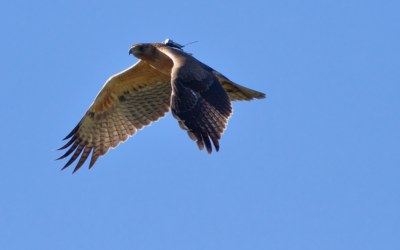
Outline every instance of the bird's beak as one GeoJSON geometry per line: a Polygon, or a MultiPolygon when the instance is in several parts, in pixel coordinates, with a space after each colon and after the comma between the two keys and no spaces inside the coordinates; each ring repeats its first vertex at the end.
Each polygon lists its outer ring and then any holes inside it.
{"type": "Polygon", "coordinates": [[[134,45],[130,47],[129,52],[129,56],[130,54],[135,55],[135,54],[137,51],[138,47],[134,45]]]}

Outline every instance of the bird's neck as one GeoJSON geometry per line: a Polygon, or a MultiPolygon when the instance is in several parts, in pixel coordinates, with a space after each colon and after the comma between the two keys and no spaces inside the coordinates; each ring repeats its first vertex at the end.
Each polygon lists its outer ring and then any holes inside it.
{"type": "Polygon", "coordinates": [[[172,60],[166,55],[160,51],[158,50],[156,50],[151,59],[145,59],[146,62],[152,67],[158,71],[166,75],[171,76],[171,72],[173,65],[174,65],[172,60]]]}

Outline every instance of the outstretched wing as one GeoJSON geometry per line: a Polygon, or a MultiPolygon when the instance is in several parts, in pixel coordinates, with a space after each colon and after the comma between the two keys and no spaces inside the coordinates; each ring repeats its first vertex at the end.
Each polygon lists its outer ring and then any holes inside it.
{"type": "Polygon", "coordinates": [[[56,160],[62,159],[72,154],[72,156],[62,170],[66,168],[74,162],[83,151],[82,155],[73,173],[77,171],[84,163],[88,157],[91,151],[93,151],[90,164],[89,169],[94,165],[99,156],[103,156],[107,153],[109,149],[117,147],[119,143],[127,140],[129,136],[133,136],[138,128],[139,130],[162,117],[169,111],[171,91],[170,77],[159,72],[143,61],[140,61],[126,70],[115,75],[109,78],[80,122],[64,140],[71,138],[68,143],[58,150],[69,148],[66,153],[56,160]]]}
{"type": "Polygon", "coordinates": [[[171,110],[173,115],[178,121],[180,127],[188,132],[190,138],[196,142],[201,151],[205,145],[207,150],[210,155],[212,151],[211,140],[216,150],[219,151],[219,141],[226,127],[227,122],[232,112],[232,108],[230,99],[217,77],[212,70],[198,61],[190,55],[180,50],[171,48],[166,46],[161,46],[157,48],[172,59],[174,63],[172,70],[171,77],[172,92],[171,99],[171,110]]]}

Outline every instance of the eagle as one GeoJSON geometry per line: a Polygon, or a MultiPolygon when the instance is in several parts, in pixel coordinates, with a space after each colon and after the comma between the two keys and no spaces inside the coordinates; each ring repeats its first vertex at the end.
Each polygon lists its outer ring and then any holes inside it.
{"type": "Polygon", "coordinates": [[[108,79],[83,117],[75,128],[63,140],[70,140],[58,150],[69,149],[56,161],[72,155],[61,171],[69,166],[82,154],[73,172],[74,173],[83,165],[92,151],[93,151],[88,169],[91,169],[99,157],[104,155],[112,148],[116,148],[120,142],[124,142],[140,130],[163,117],[170,111],[182,129],[186,131],[191,139],[195,141],[201,152],[205,146],[209,155],[212,151],[212,143],[217,153],[219,149],[219,141],[226,127],[228,120],[232,113],[231,101],[247,101],[265,98],[265,94],[246,88],[234,83],[217,71],[199,61],[183,50],[183,46],[168,39],[162,43],[143,43],[132,45],[128,53],[140,59],[136,64],[108,79]]]}

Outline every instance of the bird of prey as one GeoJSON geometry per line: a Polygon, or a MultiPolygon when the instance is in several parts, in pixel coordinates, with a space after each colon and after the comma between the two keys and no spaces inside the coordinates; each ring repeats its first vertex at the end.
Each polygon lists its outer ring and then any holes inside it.
{"type": "Polygon", "coordinates": [[[71,139],[60,150],[70,147],[64,155],[56,160],[62,159],[72,154],[71,158],[62,169],[67,168],[82,154],[73,172],[77,171],[84,163],[93,150],[89,170],[100,156],[104,156],[110,149],[118,146],[120,142],[125,142],[129,136],[133,136],[136,132],[165,116],[170,110],[181,128],[186,131],[191,139],[196,142],[201,151],[205,146],[209,155],[212,151],[212,143],[217,153],[219,149],[219,141],[226,127],[228,120],[232,113],[231,101],[247,101],[265,98],[264,94],[241,86],[234,83],[217,71],[197,60],[190,54],[183,51],[183,46],[168,39],[162,43],[144,43],[132,45],[128,53],[140,59],[136,64],[108,79],[79,123],[64,140],[71,139]]]}

